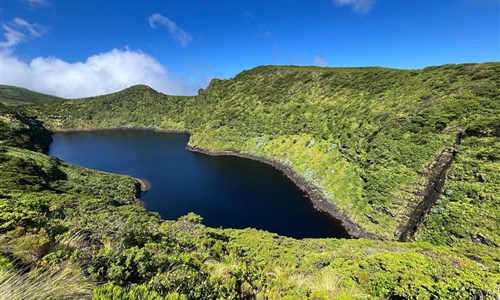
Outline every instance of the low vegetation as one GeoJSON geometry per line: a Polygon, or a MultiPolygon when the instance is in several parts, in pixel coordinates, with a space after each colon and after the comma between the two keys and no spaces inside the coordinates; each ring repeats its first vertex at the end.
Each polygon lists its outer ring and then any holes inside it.
{"type": "Polygon", "coordinates": [[[230,80],[215,80],[196,97],[175,97],[163,95],[145,86],[137,86],[111,95],[18,108],[0,107],[0,236],[0,283],[5,291],[14,289],[11,278],[24,282],[39,272],[59,272],[69,267],[72,280],[90,288],[82,290],[68,288],[68,292],[95,299],[326,299],[334,298],[449,299],[496,299],[500,282],[499,219],[499,119],[500,63],[455,65],[408,71],[374,68],[347,69],[281,67],[262,67],[244,72],[230,80]],[[192,132],[190,146],[217,151],[235,151],[271,159],[290,167],[317,189],[362,231],[383,240],[292,239],[253,229],[240,230],[207,228],[202,223],[202,217],[190,214],[177,220],[165,220],[141,207],[138,201],[140,186],[136,179],[72,166],[42,153],[50,140],[50,133],[39,120],[52,130],[135,127],[192,132]],[[434,163],[447,153],[453,154],[448,170],[436,170],[440,164],[434,163]],[[410,228],[409,242],[398,242],[415,218],[417,229],[410,228]],[[427,197],[428,187],[437,187],[437,197],[427,197]]]}
{"type": "Polygon", "coordinates": [[[9,106],[21,105],[28,104],[38,104],[44,102],[52,101],[57,100],[63,100],[61,98],[32,91],[22,88],[6,85],[0,85],[0,103],[9,106]]]}

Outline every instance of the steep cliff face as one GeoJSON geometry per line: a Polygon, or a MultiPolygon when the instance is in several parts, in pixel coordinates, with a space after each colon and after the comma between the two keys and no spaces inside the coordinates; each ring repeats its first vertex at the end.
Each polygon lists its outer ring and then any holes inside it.
{"type": "Polygon", "coordinates": [[[436,203],[444,191],[445,182],[447,178],[448,172],[453,164],[456,153],[456,147],[460,144],[461,138],[459,134],[456,142],[453,147],[449,147],[445,149],[437,156],[436,160],[429,165],[424,172],[422,172],[424,184],[419,190],[415,192],[415,202],[410,204],[410,205],[407,211],[408,222],[401,224],[399,229],[401,233],[399,240],[402,241],[409,241],[414,239],[414,236],[425,217],[436,203]]]}

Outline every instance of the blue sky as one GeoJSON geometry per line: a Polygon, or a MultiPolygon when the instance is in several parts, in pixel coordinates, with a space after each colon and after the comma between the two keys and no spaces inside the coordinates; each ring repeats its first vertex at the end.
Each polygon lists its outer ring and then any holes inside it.
{"type": "Polygon", "coordinates": [[[379,66],[399,68],[414,68],[451,63],[500,61],[500,0],[255,0],[251,1],[149,0],[0,0],[2,14],[1,65],[1,82],[68,97],[80,97],[115,91],[133,84],[142,83],[148,84],[161,91],[174,94],[192,94],[206,85],[212,77],[229,78],[241,71],[260,65],[276,64],[281,65],[358,66],[379,66]]]}

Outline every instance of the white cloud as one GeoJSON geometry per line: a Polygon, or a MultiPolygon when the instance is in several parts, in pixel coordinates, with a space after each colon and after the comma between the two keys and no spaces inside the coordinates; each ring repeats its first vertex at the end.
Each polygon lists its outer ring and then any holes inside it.
{"type": "Polygon", "coordinates": [[[192,41],[192,37],[179,27],[174,22],[160,14],[156,13],[149,17],[149,23],[152,28],[157,28],[158,24],[166,27],[171,35],[184,47],[187,47],[190,42],[192,41]]]}
{"type": "Polygon", "coordinates": [[[169,76],[167,69],[152,57],[140,51],[114,49],[108,52],[91,56],[86,61],[70,63],[54,57],[38,57],[27,63],[8,53],[3,53],[0,57],[2,61],[1,72],[2,84],[19,86],[40,92],[68,98],[79,98],[115,92],[136,84],[146,84],[159,91],[169,94],[185,95],[195,94],[197,90],[207,83],[208,79],[192,82],[185,78],[169,76]]]}
{"type": "Polygon", "coordinates": [[[52,4],[47,0],[26,0],[27,4],[31,7],[33,8],[37,7],[48,6],[52,4]]]}
{"type": "Polygon", "coordinates": [[[1,26],[3,30],[4,40],[0,41],[0,50],[3,52],[11,52],[14,46],[22,42],[36,38],[41,36],[46,33],[46,30],[41,26],[35,23],[30,23],[23,19],[19,18],[15,18],[7,23],[2,23],[1,26]]]}
{"type": "MultiPolygon", "coordinates": [[[[47,32],[43,27],[20,18],[16,18],[6,23],[2,23],[3,38],[0,42],[0,84],[5,84],[23,87],[40,92],[68,98],[79,98],[115,92],[136,84],[146,84],[159,91],[170,94],[183,95],[196,94],[198,89],[207,85],[210,77],[198,71],[192,73],[196,79],[173,76],[167,72],[167,68],[150,56],[140,51],[136,51],[115,49],[111,51],[94,55],[81,62],[68,62],[55,57],[37,57],[27,63],[14,55],[14,48],[21,43],[41,36],[47,32]]],[[[183,38],[187,42],[191,39],[183,38]]]]}
{"type": "Polygon", "coordinates": [[[375,3],[375,0],[332,0],[334,4],[338,5],[339,6],[352,6],[353,10],[360,13],[368,13],[373,7],[375,3]]]}
{"type": "Polygon", "coordinates": [[[319,54],[315,56],[314,61],[314,65],[317,66],[323,67],[328,66],[328,63],[322,54],[319,54]]]}

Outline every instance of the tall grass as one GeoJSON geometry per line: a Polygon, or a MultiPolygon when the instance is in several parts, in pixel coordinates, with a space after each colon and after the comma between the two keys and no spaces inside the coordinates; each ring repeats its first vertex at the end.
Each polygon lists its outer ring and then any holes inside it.
{"type": "MultiPolygon", "coordinates": [[[[69,264],[64,264],[60,266],[37,267],[36,262],[32,265],[31,270],[5,267],[0,269],[0,300],[58,300],[81,299],[91,299],[93,290],[97,285],[78,272],[76,267],[69,264]]],[[[59,243],[59,248],[78,248],[83,249],[82,242],[84,235],[79,231],[70,235],[59,243]]],[[[0,254],[13,255],[15,247],[15,243],[4,235],[0,235],[0,254]]]]}
{"type": "Polygon", "coordinates": [[[305,274],[297,274],[291,277],[291,281],[295,283],[298,287],[302,288],[306,287],[312,292],[311,297],[313,299],[335,299],[339,298],[346,299],[365,299],[369,296],[363,291],[357,287],[346,284],[341,276],[340,276],[332,269],[326,268],[316,273],[307,275],[305,274]]]}
{"type": "Polygon", "coordinates": [[[95,287],[95,284],[73,270],[69,267],[64,267],[59,270],[42,270],[36,269],[26,273],[20,271],[7,269],[0,270],[0,300],[59,300],[82,299],[91,299],[92,291],[95,287]]]}

